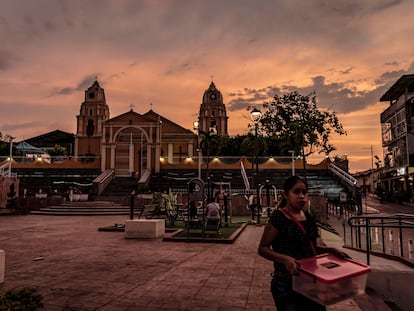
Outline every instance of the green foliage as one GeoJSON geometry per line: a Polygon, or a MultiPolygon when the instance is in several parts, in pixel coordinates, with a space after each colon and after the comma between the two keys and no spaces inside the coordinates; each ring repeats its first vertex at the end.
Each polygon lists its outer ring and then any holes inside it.
{"type": "Polygon", "coordinates": [[[8,143],[2,142],[0,142],[0,156],[8,156],[9,154],[9,147],[8,143]]]}
{"type": "Polygon", "coordinates": [[[294,150],[296,154],[300,154],[307,156],[317,151],[327,154],[336,149],[329,141],[333,132],[342,135],[346,134],[335,113],[328,110],[322,110],[317,107],[317,102],[315,92],[305,96],[295,91],[290,93],[282,95],[275,95],[272,102],[262,104],[262,116],[259,127],[260,132],[267,136],[275,136],[279,138],[281,142],[285,142],[281,146],[281,152],[285,153],[289,150],[294,150]]]}
{"type": "Polygon", "coordinates": [[[63,147],[57,144],[57,145],[54,146],[54,149],[48,151],[49,155],[52,156],[64,156],[68,155],[68,153],[65,147],[63,147]]]}
{"type": "Polygon", "coordinates": [[[42,296],[38,294],[36,288],[25,288],[19,291],[7,291],[4,295],[0,295],[0,311],[35,311],[41,309],[43,309],[42,296]]]}
{"type": "MultiPolygon", "coordinates": [[[[220,137],[221,145],[219,152],[215,155],[222,156],[226,156],[241,157],[239,156],[253,157],[255,154],[255,137],[251,132],[246,135],[238,135],[234,137],[220,137]]],[[[279,147],[280,139],[276,137],[267,137],[259,136],[259,156],[274,155],[280,155],[280,149],[279,147]]]]}
{"type": "MultiPolygon", "coordinates": [[[[0,156],[4,156],[9,157],[10,153],[10,144],[11,143],[7,142],[0,141],[0,156]]],[[[16,152],[16,147],[14,143],[12,146],[12,154],[15,154],[16,152]]]]}

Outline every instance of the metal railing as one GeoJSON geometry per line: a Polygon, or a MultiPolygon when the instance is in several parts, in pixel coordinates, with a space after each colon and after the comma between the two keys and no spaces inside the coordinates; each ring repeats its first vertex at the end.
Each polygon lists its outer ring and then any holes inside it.
{"type": "MultiPolygon", "coordinates": [[[[350,247],[365,251],[367,256],[367,264],[370,265],[370,254],[380,255],[407,263],[414,266],[413,248],[414,230],[414,215],[408,214],[397,214],[386,216],[353,216],[349,217],[347,222],[350,229],[350,247]]],[[[347,235],[345,231],[346,225],[344,220],[344,244],[346,244],[346,237],[347,235]]]]}
{"type": "Polygon", "coordinates": [[[331,163],[328,168],[328,169],[346,183],[351,186],[357,186],[357,184],[358,180],[347,172],[343,170],[335,164],[331,163]]]}

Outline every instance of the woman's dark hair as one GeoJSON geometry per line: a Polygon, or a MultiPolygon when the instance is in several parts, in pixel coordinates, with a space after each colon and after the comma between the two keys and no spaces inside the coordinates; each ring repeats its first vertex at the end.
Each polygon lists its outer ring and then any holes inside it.
{"type": "MultiPolygon", "coordinates": [[[[285,194],[286,194],[299,182],[304,184],[306,188],[307,191],[308,189],[308,185],[307,181],[303,178],[299,176],[295,175],[288,177],[285,182],[284,185],[283,189],[285,194]]],[[[285,207],[287,205],[287,201],[285,197],[283,196],[277,208],[277,209],[285,207]]]]}
{"type": "Polygon", "coordinates": [[[299,182],[303,183],[305,186],[307,191],[308,189],[308,185],[307,181],[303,178],[299,176],[295,175],[293,175],[286,179],[283,189],[285,192],[286,193],[290,190],[299,182]]]}

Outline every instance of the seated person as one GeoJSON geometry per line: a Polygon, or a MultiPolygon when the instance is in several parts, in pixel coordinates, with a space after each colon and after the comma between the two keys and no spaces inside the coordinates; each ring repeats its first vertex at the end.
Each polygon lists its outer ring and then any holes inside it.
{"type": "Polygon", "coordinates": [[[221,219],[221,210],[218,202],[210,202],[206,207],[206,212],[207,220],[206,229],[211,229],[212,226],[218,230],[219,230],[221,219]]]}

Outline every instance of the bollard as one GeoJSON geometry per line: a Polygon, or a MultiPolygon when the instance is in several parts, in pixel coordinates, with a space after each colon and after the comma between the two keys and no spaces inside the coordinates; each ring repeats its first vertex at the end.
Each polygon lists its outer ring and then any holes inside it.
{"type": "Polygon", "coordinates": [[[413,258],[413,241],[411,238],[408,242],[408,246],[409,258],[411,261],[413,258]]]}
{"type": "Polygon", "coordinates": [[[394,255],[394,251],[393,238],[393,231],[391,230],[389,230],[389,242],[391,243],[390,250],[390,254],[393,255],[394,255]]]}
{"type": "Polygon", "coordinates": [[[5,254],[4,250],[0,250],[0,283],[4,282],[5,272],[5,254]]]}
{"type": "Polygon", "coordinates": [[[130,195],[130,220],[133,220],[134,216],[134,211],[135,195],[135,191],[133,190],[130,195]]]}
{"type": "Polygon", "coordinates": [[[376,227],[374,231],[375,232],[374,237],[375,235],[375,241],[374,239],[375,243],[375,244],[379,244],[379,243],[378,228],[376,227]]]}
{"type": "Polygon", "coordinates": [[[397,247],[398,245],[399,255],[397,255],[401,257],[402,256],[401,249],[401,245],[400,238],[401,237],[397,236],[397,243],[398,241],[397,245],[398,243],[397,247]]]}

